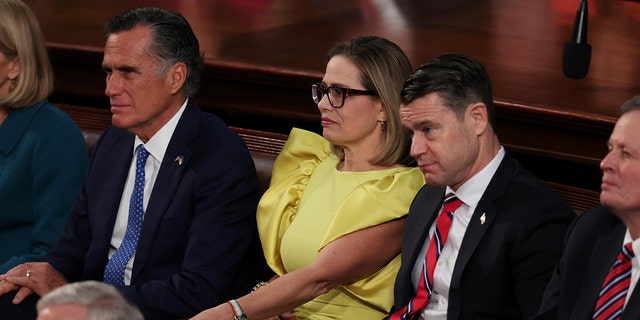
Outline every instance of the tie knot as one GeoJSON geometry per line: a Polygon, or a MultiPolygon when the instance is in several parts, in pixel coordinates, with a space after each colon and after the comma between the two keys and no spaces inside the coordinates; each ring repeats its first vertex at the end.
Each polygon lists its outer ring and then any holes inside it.
{"type": "Polygon", "coordinates": [[[622,261],[622,259],[626,260],[630,260],[635,256],[632,245],[632,242],[629,242],[623,247],[619,257],[622,261]]]}
{"type": "Polygon", "coordinates": [[[136,149],[137,155],[137,159],[139,159],[146,160],[149,155],[149,153],[146,149],[141,143],[136,149]]]}
{"type": "Polygon", "coordinates": [[[456,195],[452,193],[448,193],[445,197],[443,208],[443,212],[446,212],[452,214],[462,203],[462,201],[456,197],[456,195]]]}

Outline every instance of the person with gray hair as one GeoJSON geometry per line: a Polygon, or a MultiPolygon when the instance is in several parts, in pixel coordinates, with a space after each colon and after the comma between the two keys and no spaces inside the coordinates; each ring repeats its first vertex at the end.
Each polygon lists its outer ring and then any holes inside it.
{"type": "Polygon", "coordinates": [[[144,318],[139,310],[125,300],[115,287],[97,281],[89,280],[68,284],[57,288],[42,297],[37,304],[38,320],[57,320],[61,319],[74,320],[143,320],[144,318]]]}
{"type": "Polygon", "coordinates": [[[95,146],[84,185],[78,193],[66,226],[57,244],[40,262],[28,262],[16,266],[0,277],[0,315],[7,319],[36,319],[35,299],[56,288],[74,281],[96,280],[111,284],[149,320],[185,318],[239,295],[248,293],[255,283],[272,276],[261,250],[255,214],[260,191],[257,175],[251,156],[242,138],[218,117],[202,111],[192,98],[199,84],[203,60],[196,37],[186,19],[178,13],[156,8],[143,8],[126,11],[109,21],[102,65],[106,80],[105,94],[109,98],[112,123],[102,134],[95,146]]]}
{"type": "Polygon", "coordinates": [[[620,116],[615,125],[607,144],[608,152],[599,164],[603,173],[600,197],[600,205],[579,215],[570,228],[566,240],[566,249],[546,290],[540,312],[534,319],[640,319],[640,290],[637,285],[640,268],[640,199],[640,102],[640,96],[635,96],[621,105],[620,116]]]}

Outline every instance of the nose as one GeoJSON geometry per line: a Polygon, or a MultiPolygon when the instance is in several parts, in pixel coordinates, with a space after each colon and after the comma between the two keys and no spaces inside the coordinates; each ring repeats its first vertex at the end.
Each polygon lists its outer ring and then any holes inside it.
{"type": "Polygon", "coordinates": [[[611,170],[616,160],[615,149],[611,149],[601,161],[600,164],[600,168],[603,172],[611,170]]]}
{"type": "Polygon", "coordinates": [[[421,135],[414,133],[411,139],[410,155],[412,156],[412,157],[417,159],[420,155],[425,154],[427,149],[426,145],[423,140],[420,136],[421,135]]]}
{"type": "Polygon", "coordinates": [[[329,103],[327,94],[323,94],[321,97],[321,98],[317,105],[318,108],[321,113],[324,111],[330,110],[333,109],[329,103]]]}
{"type": "Polygon", "coordinates": [[[111,97],[117,95],[121,90],[121,86],[116,78],[112,75],[107,75],[106,79],[105,94],[107,97],[111,97]]]}

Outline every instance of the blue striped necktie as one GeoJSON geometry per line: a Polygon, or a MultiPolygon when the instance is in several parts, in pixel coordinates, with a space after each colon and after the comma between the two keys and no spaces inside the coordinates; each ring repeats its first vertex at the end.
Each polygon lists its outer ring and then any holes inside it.
{"type": "Polygon", "coordinates": [[[145,166],[149,153],[142,144],[137,147],[135,182],[130,202],[128,221],[125,235],[120,246],[109,260],[104,272],[104,282],[113,285],[124,285],[124,272],[126,266],[136,249],[142,225],[143,215],[143,207],[145,176],[145,166]]]}

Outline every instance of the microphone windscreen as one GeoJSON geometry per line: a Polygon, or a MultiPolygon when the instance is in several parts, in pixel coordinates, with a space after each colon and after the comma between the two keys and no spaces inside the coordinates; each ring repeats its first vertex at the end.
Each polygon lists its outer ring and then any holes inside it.
{"type": "Polygon", "coordinates": [[[585,77],[588,71],[591,57],[591,45],[584,43],[566,42],[564,46],[563,55],[563,72],[566,77],[577,79],[585,77]]]}

